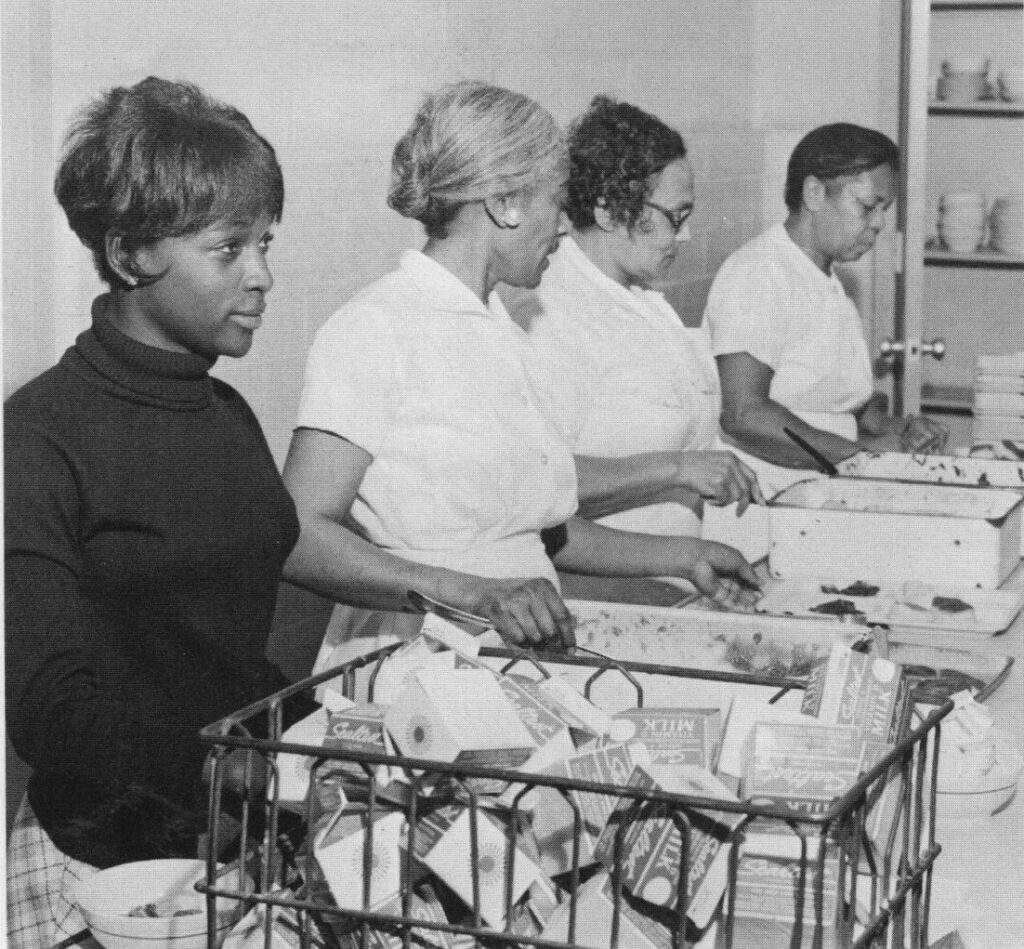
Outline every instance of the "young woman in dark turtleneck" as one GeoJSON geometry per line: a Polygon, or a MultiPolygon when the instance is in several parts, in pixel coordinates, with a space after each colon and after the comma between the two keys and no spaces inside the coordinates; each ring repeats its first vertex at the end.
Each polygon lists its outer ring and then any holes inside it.
{"type": "Polygon", "coordinates": [[[193,855],[205,820],[204,751],[197,729],[286,685],[284,678],[264,657],[281,569],[298,536],[298,521],[255,417],[239,393],[207,373],[220,356],[242,357],[250,347],[273,282],[265,257],[283,206],[283,182],[274,151],[240,112],[207,98],[193,86],[151,78],[97,98],[70,131],[54,188],[71,226],[90,252],[110,291],[92,303],[92,324],[55,366],[16,392],[5,405],[7,724],[14,747],[34,771],[8,848],[10,946],[51,945],[84,925],[61,886],[98,868],[135,859],[193,855]]]}

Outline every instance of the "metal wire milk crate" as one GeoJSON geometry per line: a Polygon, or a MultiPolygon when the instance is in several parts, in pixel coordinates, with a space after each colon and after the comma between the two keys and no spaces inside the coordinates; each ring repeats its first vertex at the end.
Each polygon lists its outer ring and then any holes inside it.
{"type": "MultiPolygon", "coordinates": [[[[287,688],[202,730],[212,758],[207,881],[200,885],[212,915],[219,899],[244,901],[258,945],[363,949],[367,947],[519,947],[623,949],[728,949],[780,944],[788,949],[926,949],[932,866],[941,849],[935,841],[936,783],[941,720],[954,706],[949,700],[918,718],[908,734],[820,812],[798,816],[781,806],[674,793],[617,780],[612,782],[293,743],[282,741],[284,701],[329,682],[351,699],[358,683],[370,702],[381,664],[397,647],[389,647],[287,688]],[[562,927],[543,929],[525,910],[517,868],[528,864],[529,799],[554,796],[571,815],[554,910],[562,927]],[[317,786],[329,786],[339,775],[347,804],[344,812],[361,836],[351,892],[339,901],[323,884],[311,839],[317,786]],[[768,826],[782,843],[786,907],[779,920],[739,932],[737,898],[748,838],[768,826]],[[622,882],[630,868],[629,834],[646,822],[678,835],[672,849],[674,896],[653,916],[642,913],[622,882]],[[438,828],[438,813],[462,818],[462,885],[461,914],[425,910],[420,888],[425,871],[414,855],[438,828]],[[701,930],[691,921],[691,845],[710,813],[719,817],[728,856],[719,863],[726,882],[714,920],[701,930]],[[230,823],[223,814],[226,756],[240,747],[261,759],[269,775],[266,790],[252,797],[230,823]],[[286,755],[306,756],[311,779],[303,817],[281,810],[279,761],[286,755]],[[606,878],[597,879],[589,863],[588,805],[598,800],[612,819],[613,839],[604,841],[606,878]],[[394,858],[401,881],[393,898],[382,906],[372,889],[381,864],[394,858]],[[881,831],[872,821],[887,794],[888,819],[881,831]],[[235,862],[223,867],[216,858],[234,839],[235,862]],[[758,942],[771,929],[782,932],[779,942],[758,942]],[[501,845],[495,850],[493,829],[500,817],[501,845]],[[387,853],[383,842],[398,839],[397,853],[387,853]],[[601,901],[590,904],[585,896],[600,890],[601,901]],[[282,925],[290,929],[290,939],[281,942],[282,925]],[[491,793],[503,790],[498,810],[491,793]]],[[[517,651],[483,649],[479,658],[502,670],[527,668],[534,678],[568,668],[586,675],[585,696],[603,676],[625,677],[643,707],[645,683],[658,676],[678,680],[681,697],[688,681],[699,679],[776,689],[776,697],[806,686],[802,679],[618,661],[578,651],[538,658],[517,651]]],[[[212,927],[208,949],[216,949],[212,927]]]]}

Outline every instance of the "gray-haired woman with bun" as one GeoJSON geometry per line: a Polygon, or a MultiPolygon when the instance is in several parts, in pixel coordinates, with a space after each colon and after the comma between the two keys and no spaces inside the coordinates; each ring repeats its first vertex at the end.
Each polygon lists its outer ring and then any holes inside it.
{"type": "Polygon", "coordinates": [[[317,663],[318,670],[382,643],[409,637],[419,627],[406,594],[413,589],[488,619],[502,636],[513,643],[573,642],[573,621],[559,595],[553,562],[577,572],[620,576],[675,575],[688,577],[709,595],[749,602],[755,581],[749,566],[733,549],[688,538],[655,538],[613,530],[576,519],[576,475],[570,448],[541,413],[524,369],[526,339],[493,292],[497,284],[536,287],[566,227],[562,211],[568,170],[564,141],[550,113],[524,95],[475,81],[448,86],[428,97],[394,151],[389,205],[423,224],[428,238],[422,250],[405,252],[398,268],[357,294],[323,326],[310,353],[297,425],[284,474],[300,513],[301,538],[286,567],[287,578],[351,606],[337,606],[317,663]]]}

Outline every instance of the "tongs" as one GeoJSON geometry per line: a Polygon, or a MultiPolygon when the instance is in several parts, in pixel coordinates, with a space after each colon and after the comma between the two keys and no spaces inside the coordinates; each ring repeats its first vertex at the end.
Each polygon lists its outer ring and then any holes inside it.
{"type": "Polygon", "coordinates": [[[478,627],[481,632],[493,628],[493,624],[487,619],[436,600],[421,592],[413,589],[408,591],[408,597],[412,604],[422,613],[432,613],[446,620],[478,627]]]}
{"type": "MultiPolygon", "coordinates": [[[[435,599],[419,591],[412,589],[407,594],[410,601],[421,613],[432,613],[450,621],[478,627],[480,632],[493,629],[493,624],[487,619],[442,602],[435,599]]],[[[581,652],[590,654],[617,665],[617,660],[605,654],[591,648],[575,644],[569,651],[581,652]]],[[[526,652],[520,647],[510,647],[514,651],[526,652]]]]}
{"type": "Polygon", "coordinates": [[[789,428],[784,426],[783,431],[790,439],[810,457],[814,460],[823,473],[832,477],[839,475],[839,470],[829,459],[816,448],[799,435],[789,428]]]}

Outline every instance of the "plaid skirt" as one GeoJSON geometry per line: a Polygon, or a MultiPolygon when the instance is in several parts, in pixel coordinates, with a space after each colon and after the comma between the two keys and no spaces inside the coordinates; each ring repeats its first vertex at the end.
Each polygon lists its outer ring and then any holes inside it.
{"type": "Polygon", "coordinates": [[[16,816],[7,849],[7,891],[8,949],[49,949],[68,937],[78,934],[87,927],[73,899],[73,888],[77,882],[97,872],[97,868],[69,857],[59,850],[41,827],[25,796],[16,816]]]}

